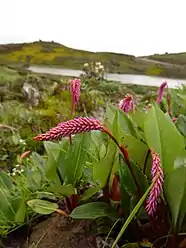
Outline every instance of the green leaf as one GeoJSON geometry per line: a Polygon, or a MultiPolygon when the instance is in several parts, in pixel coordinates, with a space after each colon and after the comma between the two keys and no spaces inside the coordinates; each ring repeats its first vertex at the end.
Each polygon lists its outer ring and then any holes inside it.
{"type": "Polygon", "coordinates": [[[34,192],[37,194],[37,198],[41,199],[42,198],[46,198],[52,200],[56,200],[56,196],[52,193],[48,192],[38,192],[40,191],[36,192],[38,191],[34,192]]]}
{"type": "Polygon", "coordinates": [[[67,152],[61,151],[59,157],[59,166],[61,173],[63,179],[66,184],[72,184],[74,187],[78,181],[81,179],[85,164],[86,164],[87,155],[88,155],[87,151],[89,147],[90,137],[90,133],[83,133],[85,134],[80,134],[74,137],[72,143],[72,144],[67,152]]]}
{"type": "Polygon", "coordinates": [[[71,184],[66,185],[62,185],[57,183],[55,184],[46,190],[56,193],[54,194],[60,194],[66,197],[71,195],[76,194],[76,192],[74,188],[71,184]]]}
{"type": "Polygon", "coordinates": [[[123,133],[126,134],[131,135],[135,137],[136,137],[136,131],[134,127],[134,125],[131,119],[128,115],[118,108],[114,109],[114,106],[113,109],[113,115],[115,112],[114,118],[112,123],[110,123],[110,130],[113,135],[117,140],[120,144],[123,133]]]}
{"type": "Polygon", "coordinates": [[[139,110],[134,111],[136,112],[130,114],[130,115],[132,119],[137,125],[138,126],[143,130],[144,130],[144,122],[146,113],[139,110]]]}
{"type": "Polygon", "coordinates": [[[27,203],[30,208],[37,213],[45,215],[53,213],[57,208],[58,210],[58,205],[56,203],[52,203],[48,201],[44,200],[34,199],[30,200],[27,203]]]}
{"type": "Polygon", "coordinates": [[[140,248],[139,244],[137,243],[128,243],[124,245],[120,248],[140,248]]]}
{"type": "Polygon", "coordinates": [[[124,210],[124,215],[125,219],[129,216],[130,212],[131,203],[130,205],[130,203],[131,197],[127,191],[126,192],[125,185],[125,178],[122,174],[120,169],[119,171],[120,183],[121,187],[122,199],[122,207],[125,211],[124,210]]]}
{"type": "Polygon", "coordinates": [[[41,173],[38,171],[33,171],[32,174],[32,178],[34,182],[37,186],[38,187],[42,186],[41,185],[41,179],[42,181],[41,173]]]}
{"type": "Polygon", "coordinates": [[[58,162],[55,158],[52,153],[50,153],[47,160],[46,169],[46,177],[50,180],[59,180],[56,170],[58,166],[58,162]]]}
{"type": "Polygon", "coordinates": [[[101,189],[100,185],[97,185],[92,187],[88,189],[87,189],[81,197],[80,200],[85,201],[92,197],[92,196],[101,190],[101,189]]]}
{"type": "Polygon", "coordinates": [[[138,212],[147,196],[149,193],[151,189],[154,185],[156,181],[156,177],[155,179],[151,184],[145,193],[139,201],[128,217],[120,231],[113,244],[111,248],[115,248],[118,242],[125,231],[135,216],[137,212],[138,212]]]}
{"type": "Polygon", "coordinates": [[[109,217],[113,218],[116,217],[116,214],[113,208],[108,205],[107,203],[103,202],[91,202],[93,203],[88,203],[80,206],[74,209],[70,215],[71,218],[78,219],[94,219],[102,217],[109,217]]]}
{"type": "Polygon", "coordinates": [[[6,172],[2,171],[0,173],[0,186],[2,187],[6,187],[4,188],[8,187],[6,188],[11,189],[13,184],[12,185],[12,180],[10,176],[8,176],[6,172]]]}
{"type": "Polygon", "coordinates": [[[23,223],[25,219],[26,211],[27,205],[26,207],[25,201],[22,201],[19,208],[16,213],[15,218],[15,222],[19,223],[23,223]]]}
{"type": "Polygon", "coordinates": [[[93,168],[93,179],[99,182],[100,186],[103,187],[106,185],[109,176],[115,161],[116,154],[117,148],[115,143],[111,140],[109,140],[109,143],[107,149],[107,153],[105,157],[101,160],[96,163],[93,168]]]}
{"type": "Polygon", "coordinates": [[[151,156],[149,156],[148,150],[149,150],[148,146],[139,140],[134,137],[130,135],[125,134],[122,140],[122,143],[127,150],[129,157],[133,162],[138,164],[143,171],[146,162],[146,171],[148,171],[147,175],[148,174],[149,174],[151,170],[152,161],[151,156]],[[146,160],[146,156],[147,158],[147,163],[146,160]],[[147,156],[148,154],[148,158],[147,156]]]}
{"type": "Polygon", "coordinates": [[[110,105],[107,105],[104,118],[108,121],[109,125],[112,126],[115,116],[116,112],[116,108],[115,110],[114,107],[110,105]]]}
{"type": "Polygon", "coordinates": [[[151,148],[155,150],[159,155],[161,159],[163,168],[166,173],[170,171],[174,168],[174,160],[182,154],[185,148],[184,142],[183,138],[174,125],[165,115],[159,108],[157,104],[155,104],[149,111],[146,117],[144,128],[146,138],[149,148],[151,148]]]}
{"type": "Polygon", "coordinates": [[[181,114],[178,118],[177,123],[176,121],[176,125],[180,132],[185,136],[186,136],[186,116],[182,115],[181,114]]]}
{"type": "Polygon", "coordinates": [[[50,142],[52,141],[48,141],[46,142],[45,140],[44,145],[45,149],[48,155],[50,156],[52,154],[55,160],[57,160],[59,156],[60,148],[58,143],[50,142]]]}
{"type": "Polygon", "coordinates": [[[173,226],[176,228],[176,227],[178,223],[178,228],[179,228],[183,220],[184,216],[186,212],[186,167],[180,167],[168,173],[165,178],[164,185],[164,193],[171,210],[173,226]]]}
{"type": "MultiPolygon", "coordinates": [[[[135,186],[134,180],[128,167],[124,162],[122,159],[123,162],[120,167],[119,171],[120,177],[123,183],[123,185],[125,189],[128,193],[130,196],[135,197],[137,196],[137,191],[136,184],[135,186]]],[[[132,170],[133,170],[133,173],[137,181],[141,191],[143,193],[146,191],[149,185],[148,186],[148,182],[147,178],[140,168],[138,166],[134,164],[130,161],[132,170]]]]}

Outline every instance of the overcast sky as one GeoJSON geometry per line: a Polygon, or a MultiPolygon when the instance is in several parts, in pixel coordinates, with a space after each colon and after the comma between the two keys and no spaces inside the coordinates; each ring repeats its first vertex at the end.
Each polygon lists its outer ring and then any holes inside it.
{"type": "Polygon", "coordinates": [[[157,53],[174,52],[186,52],[186,0],[0,0],[0,43],[23,42],[38,40],[42,40],[55,41],[71,47],[94,51],[109,51],[136,55],[137,56],[157,53]]]}

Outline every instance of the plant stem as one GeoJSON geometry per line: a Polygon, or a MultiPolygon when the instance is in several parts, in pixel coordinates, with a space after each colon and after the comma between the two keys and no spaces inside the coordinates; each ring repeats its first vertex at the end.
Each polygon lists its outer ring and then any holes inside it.
{"type": "MultiPolygon", "coordinates": [[[[71,109],[70,114],[71,118],[73,118],[73,114],[75,109],[75,105],[72,97],[71,104],[71,109]]],[[[72,145],[72,137],[70,134],[69,139],[70,145],[72,145]]]]}
{"type": "Polygon", "coordinates": [[[143,171],[144,175],[146,171],[148,158],[150,154],[150,150],[149,148],[145,159],[143,171]]]}
{"type": "Polygon", "coordinates": [[[170,117],[172,116],[171,111],[171,98],[170,93],[167,87],[167,99],[168,109],[167,110],[170,117]]]}
{"type": "Polygon", "coordinates": [[[125,147],[119,144],[115,137],[105,128],[103,130],[104,134],[105,133],[113,140],[120,150],[124,157],[126,163],[130,171],[132,177],[136,186],[139,196],[140,198],[141,196],[141,191],[139,185],[137,181],[134,173],[130,162],[128,153],[125,147]]]}

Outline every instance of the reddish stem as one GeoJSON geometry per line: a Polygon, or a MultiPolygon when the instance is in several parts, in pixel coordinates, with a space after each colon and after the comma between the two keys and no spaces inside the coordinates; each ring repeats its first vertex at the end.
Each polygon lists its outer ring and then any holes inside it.
{"type": "Polygon", "coordinates": [[[167,93],[167,98],[168,110],[167,110],[169,115],[172,116],[171,111],[171,97],[169,91],[167,93]]]}
{"type": "MultiPolygon", "coordinates": [[[[73,97],[72,95],[71,104],[71,109],[70,113],[71,119],[73,117],[74,109],[75,111],[75,106],[73,98],[73,97]]],[[[69,137],[70,145],[72,145],[72,136],[70,135],[69,137]]]]}
{"type": "Polygon", "coordinates": [[[142,196],[141,191],[139,185],[137,181],[131,165],[130,162],[128,153],[125,147],[121,145],[120,146],[118,142],[115,138],[108,130],[104,128],[103,131],[104,133],[108,134],[111,139],[113,140],[120,150],[124,157],[127,165],[130,171],[132,177],[136,186],[139,196],[140,197],[142,196]]]}

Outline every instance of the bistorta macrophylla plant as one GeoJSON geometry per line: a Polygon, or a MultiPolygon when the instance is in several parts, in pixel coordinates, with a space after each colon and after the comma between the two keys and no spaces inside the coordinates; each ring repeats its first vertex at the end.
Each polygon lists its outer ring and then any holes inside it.
{"type": "Polygon", "coordinates": [[[146,208],[147,213],[149,216],[153,216],[155,214],[162,190],[163,180],[163,171],[160,158],[156,152],[152,151],[151,150],[152,158],[152,170],[151,172],[152,176],[152,180],[156,180],[150,192],[149,199],[148,197],[146,208]]]}
{"type": "MultiPolygon", "coordinates": [[[[93,182],[83,196],[75,194],[77,199],[74,210],[73,207],[69,213],[72,218],[97,218],[105,215],[105,207],[112,206],[112,201],[117,202],[116,217],[122,217],[125,221],[125,227],[132,228],[129,224],[135,221],[137,230],[131,230],[134,234],[138,232],[142,234],[142,238],[147,237],[151,242],[167,234],[171,226],[175,234],[179,229],[186,211],[183,206],[185,200],[186,174],[183,160],[186,156],[184,139],[177,129],[175,125],[160,108],[159,105],[162,99],[162,91],[168,85],[164,83],[160,88],[158,92],[158,101],[153,103],[146,111],[139,111],[134,105],[134,98],[127,94],[118,107],[107,106],[105,120],[102,124],[98,119],[87,117],[80,117],[59,124],[45,133],[32,138],[37,141],[53,141],[61,139],[70,135],[75,135],[73,145],[65,152],[60,151],[57,157],[56,167],[62,172],[63,186],[70,183],[75,187],[82,177],[83,179],[87,170],[86,164],[90,165],[88,169],[89,173],[88,181],[93,182]],[[85,202],[80,199],[84,199],[88,200],[102,189],[103,195],[101,204],[94,197],[94,202],[85,202]],[[80,134],[81,142],[77,144],[84,149],[76,148],[76,140],[80,134]],[[143,218],[143,224],[145,215],[145,220],[148,225],[141,229],[143,218]],[[89,138],[84,138],[84,133],[90,133],[89,138]],[[77,174],[75,183],[71,177],[77,174]],[[178,197],[181,191],[182,197],[178,197]],[[166,213],[162,217],[161,213],[166,213]],[[62,167],[58,168],[60,163],[62,167]],[[142,205],[141,211],[138,211],[142,205]],[[67,179],[66,173],[69,175],[67,179]],[[168,224],[172,222],[172,226],[168,224]],[[171,217],[168,214],[170,211],[171,217]]],[[[106,215],[110,217],[110,212],[106,215]]]]}
{"type": "Polygon", "coordinates": [[[81,80],[79,79],[74,78],[76,79],[72,79],[70,80],[70,84],[71,100],[72,98],[71,103],[71,115],[75,109],[76,104],[78,103],[80,98],[80,94],[81,80]]]}
{"type": "Polygon", "coordinates": [[[135,109],[134,100],[132,95],[128,94],[127,94],[124,99],[120,101],[119,105],[120,109],[122,109],[125,113],[129,113],[129,112],[131,109],[134,113],[135,109]]]}

